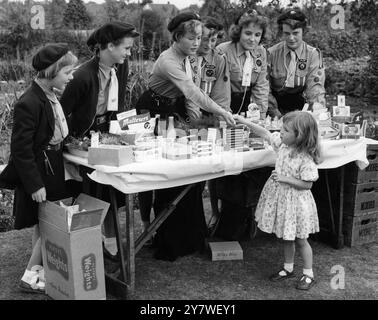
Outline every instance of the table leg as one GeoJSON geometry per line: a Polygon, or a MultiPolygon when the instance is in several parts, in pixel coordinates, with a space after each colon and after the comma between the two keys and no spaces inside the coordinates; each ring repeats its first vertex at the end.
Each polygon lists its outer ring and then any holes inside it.
{"type": "Polygon", "coordinates": [[[343,226],[343,214],[344,194],[344,186],[345,170],[344,166],[340,166],[340,195],[339,212],[338,231],[337,244],[336,248],[339,249],[343,247],[344,245],[343,226]]]}
{"type": "Polygon", "coordinates": [[[129,290],[128,286],[126,282],[128,278],[126,271],[123,246],[122,243],[122,238],[120,232],[120,226],[118,214],[118,209],[116,195],[113,187],[109,187],[109,193],[111,201],[111,210],[114,217],[114,221],[116,236],[118,251],[120,259],[120,275],[121,279],[116,278],[110,274],[105,273],[106,285],[107,292],[112,294],[115,296],[120,297],[126,299],[129,290]]]}
{"type": "Polygon", "coordinates": [[[121,281],[122,279],[125,283],[127,279],[125,264],[124,254],[122,242],[122,237],[120,233],[120,226],[118,214],[118,209],[116,197],[115,192],[113,187],[109,187],[109,191],[110,195],[111,203],[112,210],[111,211],[114,216],[114,224],[116,236],[117,245],[120,258],[121,270],[121,281]]]}
{"type": "Polygon", "coordinates": [[[79,166],[79,171],[81,176],[83,180],[82,183],[82,189],[84,194],[90,195],[90,180],[87,174],[89,171],[89,169],[83,166],[79,166]]]}
{"type": "Polygon", "coordinates": [[[325,170],[325,175],[326,185],[327,189],[328,201],[330,212],[331,225],[332,233],[333,236],[336,235],[336,231],[334,219],[334,215],[332,202],[332,198],[331,196],[329,183],[328,174],[327,170],[325,170]]]}
{"type": "Polygon", "coordinates": [[[186,187],[167,207],[160,213],[158,217],[156,217],[146,231],[141,234],[138,238],[135,244],[135,251],[136,253],[142,248],[144,244],[148,239],[152,237],[153,234],[159,227],[168,217],[173,211],[181,200],[190,190],[195,184],[193,184],[186,186],[186,187]]]}
{"type": "Polygon", "coordinates": [[[126,224],[126,241],[127,249],[126,253],[127,263],[127,281],[129,290],[132,295],[135,289],[135,251],[134,228],[134,213],[133,206],[134,194],[126,194],[125,197],[126,224]]]}

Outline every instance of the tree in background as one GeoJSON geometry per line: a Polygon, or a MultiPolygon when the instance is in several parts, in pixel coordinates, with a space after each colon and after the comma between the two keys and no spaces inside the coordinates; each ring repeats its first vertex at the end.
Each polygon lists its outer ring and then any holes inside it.
{"type": "Polygon", "coordinates": [[[161,17],[153,10],[143,10],[141,14],[141,19],[143,28],[141,29],[142,34],[143,48],[142,46],[143,58],[150,58],[155,59],[155,53],[154,53],[158,39],[162,39],[163,33],[162,27],[163,25],[161,17]]]}
{"type": "MultiPolygon", "coordinates": [[[[108,21],[119,21],[120,19],[120,2],[119,1],[115,0],[106,0],[105,3],[105,9],[108,21]]],[[[124,3],[125,2],[121,2],[123,5],[124,3]]]]}
{"type": "Polygon", "coordinates": [[[47,27],[52,29],[53,30],[59,30],[63,28],[64,27],[63,14],[66,11],[67,7],[67,3],[63,0],[53,0],[49,2],[47,6],[43,6],[46,8],[46,25],[47,27]]]}
{"type": "Polygon", "coordinates": [[[63,15],[63,22],[65,26],[71,29],[78,30],[91,29],[91,19],[82,0],[70,0],[65,11],[63,15]]]}
{"type": "Polygon", "coordinates": [[[355,27],[363,31],[368,31],[377,30],[378,26],[378,0],[365,0],[363,1],[354,1],[351,5],[351,10],[352,14],[351,16],[351,20],[355,27]]]}
{"type": "Polygon", "coordinates": [[[234,3],[231,3],[230,0],[205,0],[203,5],[200,10],[200,16],[211,16],[223,23],[224,29],[227,32],[230,27],[236,19],[239,12],[241,11],[240,6],[234,3]]]}
{"type": "Polygon", "coordinates": [[[26,4],[18,2],[13,2],[3,1],[2,6],[5,20],[0,21],[0,28],[4,28],[6,35],[1,42],[4,42],[3,49],[11,48],[16,50],[16,58],[18,61],[21,60],[21,53],[28,48],[30,37],[31,39],[32,30],[29,22],[31,17],[30,12],[30,7],[26,4]]]}
{"type": "Polygon", "coordinates": [[[366,32],[369,36],[369,45],[370,57],[369,66],[365,76],[365,82],[367,94],[370,98],[370,102],[377,106],[378,102],[378,36],[377,32],[378,24],[378,1],[374,0],[366,0],[362,1],[356,1],[352,4],[351,11],[352,11],[351,20],[355,27],[359,29],[360,32],[366,32]]]}

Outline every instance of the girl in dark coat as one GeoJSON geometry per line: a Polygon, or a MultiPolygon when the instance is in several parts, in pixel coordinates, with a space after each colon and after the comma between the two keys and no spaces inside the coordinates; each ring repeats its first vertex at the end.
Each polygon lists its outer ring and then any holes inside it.
{"type": "Polygon", "coordinates": [[[62,199],[66,196],[64,185],[64,170],[62,152],[62,141],[68,134],[68,128],[62,108],[53,90],[63,90],[68,82],[73,79],[72,73],[77,60],[65,44],[50,44],[42,48],[33,58],[33,67],[38,72],[37,77],[16,103],[14,107],[14,119],[11,142],[11,153],[9,163],[0,176],[0,187],[15,189],[15,196],[13,208],[13,213],[15,217],[15,229],[34,227],[34,232],[32,242],[33,251],[25,272],[20,282],[20,288],[29,292],[44,292],[44,283],[42,263],[41,246],[38,223],[38,204],[47,200],[54,201],[62,199]]]}

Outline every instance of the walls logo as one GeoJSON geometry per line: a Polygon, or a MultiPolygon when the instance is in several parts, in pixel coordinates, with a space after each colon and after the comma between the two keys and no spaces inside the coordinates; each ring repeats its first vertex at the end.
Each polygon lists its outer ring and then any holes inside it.
{"type": "Polygon", "coordinates": [[[90,254],[83,257],[81,265],[82,265],[83,279],[84,289],[85,291],[89,291],[96,290],[98,283],[96,273],[96,258],[94,254],[90,254]]]}
{"type": "Polygon", "coordinates": [[[48,240],[46,242],[46,246],[47,264],[49,269],[51,270],[55,270],[62,275],[64,279],[68,281],[69,277],[68,266],[68,261],[67,254],[64,249],[52,243],[48,240]]]}

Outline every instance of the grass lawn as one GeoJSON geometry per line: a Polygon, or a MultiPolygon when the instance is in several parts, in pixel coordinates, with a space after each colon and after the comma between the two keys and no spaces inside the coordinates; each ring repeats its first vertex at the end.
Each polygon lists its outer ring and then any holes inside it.
{"type": "MultiPolygon", "coordinates": [[[[281,243],[273,236],[259,233],[255,239],[240,243],[243,249],[244,259],[239,261],[222,261],[212,262],[208,252],[200,253],[180,258],[173,262],[160,261],[153,258],[153,249],[144,248],[136,255],[136,276],[135,295],[128,297],[132,300],[144,300],[148,299],[157,300],[192,300],[196,299],[205,300],[211,299],[250,300],[280,299],[289,300],[312,299],[329,300],[362,299],[373,300],[378,299],[378,242],[368,244],[353,248],[345,247],[339,250],[334,249],[326,243],[311,241],[314,254],[314,268],[317,284],[308,292],[302,292],[295,289],[296,278],[290,279],[280,283],[272,283],[266,278],[281,266],[282,260],[281,243]],[[345,274],[345,288],[336,290],[331,287],[331,280],[336,274],[331,274],[331,268],[337,265],[343,267],[345,274]]],[[[0,233],[0,279],[1,285],[0,300],[8,299],[13,300],[45,300],[50,298],[43,295],[26,294],[19,291],[17,285],[27,263],[31,249],[31,229],[0,233]]],[[[302,262],[297,253],[296,258],[296,275],[301,276],[302,262]]],[[[141,225],[139,213],[135,212],[136,235],[141,232],[141,225]]],[[[208,218],[210,213],[209,200],[204,198],[205,210],[208,218]]],[[[107,299],[117,299],[109,295],[107,299]]],[[[121,214],[121,222],[125,216],[121,214]]]]}

